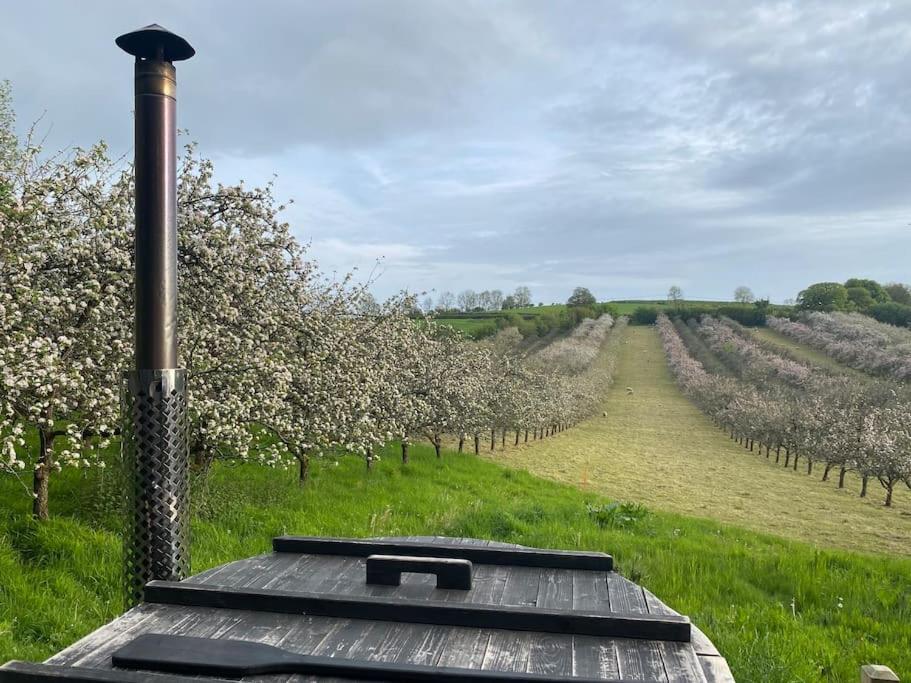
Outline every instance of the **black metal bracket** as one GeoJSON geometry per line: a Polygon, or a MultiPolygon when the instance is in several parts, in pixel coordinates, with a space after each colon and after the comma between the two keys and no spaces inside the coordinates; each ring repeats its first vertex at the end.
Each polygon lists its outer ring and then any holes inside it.
{"type": "Polygon", "coordinates": [[[442,589],[470,590],[472,586],[472,563],[465,559],[388,555],[370,555],[366,561],[366,584],[375,585],[400,586],[402,573],[411,573],[434,574],[437,580],[436,587],[442,589]]]}

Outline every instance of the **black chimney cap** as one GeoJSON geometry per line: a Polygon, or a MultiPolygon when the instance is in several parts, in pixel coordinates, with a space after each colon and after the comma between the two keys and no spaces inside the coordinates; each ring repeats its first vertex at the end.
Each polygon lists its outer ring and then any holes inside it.
{"type": "Polygon", "coordinates": [[[154,59],[160,59],[171,62],[189,59],[195,54],[195,50],[185,39],[157,24],[152,24],[135,31],[121,35],[115,41],[118,46],[126,52],[139,58],[154,59]]]}

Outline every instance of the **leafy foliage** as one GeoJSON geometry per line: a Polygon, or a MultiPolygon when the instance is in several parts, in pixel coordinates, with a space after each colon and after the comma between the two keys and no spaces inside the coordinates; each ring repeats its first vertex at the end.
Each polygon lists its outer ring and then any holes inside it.
{"type": "Polygon", "coordinates": [[[799,293],[797,300],[797,309],[811,311],[842,311],[847,309],[849,302],[848,292],[844,285],[836,282],[822,282],[811,285],[799,293]]]}
{"type": "Polygon", "coordinates": [[[567,301],[567,305],[572,307],[581,306],[593,306],[597,301],[593,294],[586,287],[576,287],[567,301]]]}
{"type": "Polygon", "coordinates": [[[617,529],[625,529],[633,526],[648,515],[648,509],[639,504],[627,502],[613,502],[601,505],[587,504],[586,508],[590,517],[600,528],[617,529]]]}

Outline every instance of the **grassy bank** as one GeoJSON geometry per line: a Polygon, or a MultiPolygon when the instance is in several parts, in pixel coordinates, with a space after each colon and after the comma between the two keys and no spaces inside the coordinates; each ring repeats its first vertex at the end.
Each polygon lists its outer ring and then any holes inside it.
{"type": "MultiPolygon", "coordinates": [[[[403,468],[391,452],[371,474],[354,458],[316,464],[311,484],[300,490],[292,473],[247,466],[218,468],[204,493],[197,489],[193,534],[193,571],[268,550],[271,537],[285,533],[367,536],[371,535],[428,534],[481,537],[532,545],[609,551],[615,555],[620,570],[696,621],[726,655],[739,681],[851,681],[861,661],[883,661],[903,672],[911,672],[907,643],[911,637],[911,561],[820,550],[736,527],[655,511],[618,528],[599,525],[586,506],[605,503],[599,496],[469,456],[447,455],[439,462],[426,447],[415,446],[412,463],[403,468]]],[[[27,501],[8,479],[0,482],[0,661],[11,658],[42,659],[120,613],[118,583],[120,560],[116,515],[107,507],[91,504],[98,489],[96,475],[68,471],[54,482],[55,518],[43,525],[26,520],[27,501]]]]}

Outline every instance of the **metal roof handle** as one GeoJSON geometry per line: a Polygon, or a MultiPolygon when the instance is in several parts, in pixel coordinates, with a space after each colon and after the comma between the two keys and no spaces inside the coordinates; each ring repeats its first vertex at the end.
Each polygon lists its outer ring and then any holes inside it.
{"type": "Polygon", "coordinates": [[[399,586],[401,582],[401,573],[406,572],[413,573],[434,574],[437,580],[435,588],[442,589],[471,590],[472,585],[472,563],[465,559],[389,555],[369,555],[366,561],[366,584],[373,585],[399,586]]]}

